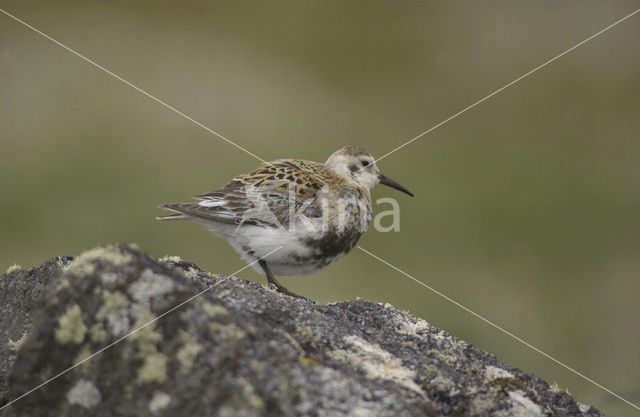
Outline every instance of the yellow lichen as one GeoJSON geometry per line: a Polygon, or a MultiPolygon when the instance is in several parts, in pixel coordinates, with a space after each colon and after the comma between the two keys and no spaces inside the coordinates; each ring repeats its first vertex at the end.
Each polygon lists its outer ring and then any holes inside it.
{"type": "Polygon", "coordinates": [[[319,361],[315,360],[315,359],[308,356],[300,356],[298,360],[299,360],[300,363],[307,365],[317,366],[322,365],[319,361]]]}
{"type": "MultiPolygon", "coordinates": [[[[84,344],[76,356],[73,362],[75,364],[73,365],[78,364],[87,359],[92,353],[90,349],[90,345],[88,344],[84,344]]],[[[80,367],[83,371],[86,371],[88,367],[88,361],[84,361],[80,367]]]]}
{"type": "Polygon", "coordinates": [[[296,332],[300,337],[300,338],[308,340],[309,339],[313,339],[313,333],[311,329],[307,326],[304,326],[296,325],[296,332]]]}
{"type": "Polygon", "coordinates": [[[208,301],[206,301],[202,303],[202,307],[204,311],[208,318],[212,318],[221,315],[225,315],[229,313],[227,309],[222,306],[218,304],[214,304],[208,301]]]}
{"type": "Polygon", "coordinates": [[[24,331],[21,336],[18,340],[14,341],[11,339],[9,339],[8,344],[10,350],[16,352],[14,351],[18,351],[25,341],[28,333],[28,331],[24,331]]]}
{"type": "Polygon", "coordinates": [[[63,270],[67,270],[69,268],[72,261],[66,260],[60,257],[57,257],[56,260],[56,264],[58,267],[59,268],[63,270]]]}
{"type": "Polygon", "coordinates": [[[201,345],[197,343],[191,335],[185,331],[181,330],[179,334],[179,339],[182,344],[176,355],[177,358],[182,367],[182,371],[187,372],[190,370],[196,357],[203,349],[201,345]]]}
{"type": "Polygon", "coordinates": [[[128,253],[123,253],[119,248],[112,246],[104,248],[100,247],[89,250],[76,257],[69,268],[69,272],[80,276],[92,274],[95,270],[94,261],[101,261],[112,265],[113,266],[121,266],[130,263],[132,260],[132,256],[128,253]]]}
{"type": "MultiPolygon", "coordinates": [[[[131,335],[131,339],[137,342],[138,349],[141,355],[144,355],[157,352],[157,344],[162,338],[162,334],[158,332],[154,329],[155,323],[154,323],[142,328],[131,335]]],[[[138,328],[137,324],[135,327],[138,328]]]]}
{"type": "Polygon", "coordinates": [[[11,273],[22,269],[22,266],[19,265],[14,263],[14,264],[8,267],[6,271],[6,274],[10,274],[11,273]]]}
{"type": "Polygon", "coordinates": [[[55,285],[55,290],[56,292],[61,290],[70,286],[69,281],[68,279],[64,278],[62,278],[57,281],[55,285]]]}
{"type": "Polygon", "coordinates": [[[103,303],[100,307],[95,316],[99,319],[104,319],[110,313],[128,305],[129,301],[126,296],[119,291],[103,291],[102,295],[103,297],[103,303]]]}
{"type": "Polygon", "coordinates": [[[169,405],[171,398],[168,394],[161,392],[156,392],[153,397],[149,403],[149,409],[152,413],[156,413],[169,405]]]}
{"type": "Polygon", "coordinates": [[[551,391],[556,392],[564,392],[570,395],[571,395],[568,389],[569,388],[562,389],[557,382],[554,381],[550,386],[551,391]]]}
{"type": "Polygon", "coordinates": [[[103,326],[101,322],[98,322],[91,326],[89,330],[90,338],[92,342],[97,343],[103,343],[106,341],[107,337],[107,333],[103,326]]]}
{"type": "Polygon", "coordinates": [[[183,259],[178,256],[166,255],[166,256],[159,258],[159,261],[164,263],[169,262],[178,263],[182,261],[182,260],[183,259]]]}
{"type": "Polygon", "coordinates": [[[67,308],[66,312],[61,316],[58,322],[58,326],[55,331],[55,337],[58,342],[63,344],[70,343],[81,343],[84,339],[87,328],[83,321],[82,312],[77,304],[74,304],[67,308]]]}
{"type": "Polygon", "coordinates": [[[515,376],[511,373],[503,369],[493,366],[489,365],[484,369],[485,379],[488,383],[497,380],[504,380],[515,379],[515,376]]]}
{"type": "Polygon", "coordinates": [[[156,382],[160,383],[165,382],[167,378],[166,371],[166,367],[168,360],[167,356],[158,352],[157,352],[144,356],[144,361],[142,366],[138,369],[137,376],[137,381],[140,383],[147,383],[156,382]]]}
{"type": "Polygon", "coordinates": [[[137,372],[137,383],[158,382],[164,382],[166,379],[166,365],[168,361],[167,356],[158,351],[158,344],[162,339],[162,334],[155,330],[155,322],[144,327],[140,327],[153,320],[154,317],[149,311],[139,312],[139,316],[134,328],[140,328],[129,337],[137,343],[138,351],[136,356],[142,359],[143,363],[137,372]]]}
{"type": "Polygon", "coordinates": [[[211,322],[208,327],[211,332],[213,337],[219,340],[239,340],[243,338],[246,334],[244,331],[233,323],[227,324],[223,324],[216,322],[211,322]]]}
{"type": "Polygon", "coordinates": [[[106,320],[107,327],[111,333],[116,336],[126,333],[130,327],[130,321],[127,308],[129,307],[130,303],[127,297],[119,291],[110,291],[102,289],[102,296],[103,302],[96,314],[96,318],[99,320],[106,320]]]}
{"type": "Polygon", "coordinates": [[[347,336],[343,339],[349,347],[348,349],[337,349],[329,352],[329,356],[335,360],[353,365],[363,370],[368,378],[375,379],[389,380],[394,382],[422,395],[424,395],[420,387],[414,380],[416,373],[403,365],[400,359],[376,344],[372,344],[363,339],[356,336],[347,336]]]}

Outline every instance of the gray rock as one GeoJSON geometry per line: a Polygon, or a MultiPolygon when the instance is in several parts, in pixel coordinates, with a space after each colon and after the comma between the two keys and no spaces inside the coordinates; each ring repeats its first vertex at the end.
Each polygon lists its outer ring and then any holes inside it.
{"type": "Polygon", "coordinates": [[[3,295],[0,385],[5,404],[75,364],[82,363],[2,410],[8,416],[292,416],[602,416],[595,408],[577,404],[568,394],[551,389],[544,380],[502,363],[496,357],[389,305],[360,300],[324,305],[284,296],[253,282],[207,274],[191,263],[175,258],[156,260],[128,246],[89,250],[71,262],[66,258],[55,259],[38,268],[2,276],[3,295]],[[82,360],[154,319],[158,319],[86,361],[82,360]],[[9,339],[20,338],[25,330],[29,331],[15,351],[9,348],[9,339]],[[163,314],[205,290],[202,294],[165,315],[163,314]]]}
{"type": "Polygon", "coordinates": [[[45,285],[56,277],[64,268],[68,266],[72,258],[68,257],[58,257],[45,262],[40,268],[26,269],[18,268],[0,277],[0,407],[6,403],[8,388],[7,384],[8,373],[12,366],[19,348],[25,340],[32,323],[32,314],[40,299],[45,285]]]}

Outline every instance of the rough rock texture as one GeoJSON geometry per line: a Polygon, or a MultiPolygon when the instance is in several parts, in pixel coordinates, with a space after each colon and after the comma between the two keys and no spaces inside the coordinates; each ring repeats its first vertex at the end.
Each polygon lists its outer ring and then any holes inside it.
{"type": "Polygon", "coordinates": [[[8,388],[7,384],[8,374],[15,359],[17,351],[26,338],[27,332],[32,323],[32,313],[40,298],[45,284],[56,277],[70,262],[72,258],[68,257],[59,257],[45,262],[40,268],[26,270],[16,267],[12,272],[0,277],[0,407],[4,404],[8,388]]]}
{"type": "Polygon", "coordinates": [[[0,277],[2,303],[0,362],[0,404],[5,404],[157,317],[157,320],[0,411],[8,416],[314,416],[602,416],[595,408],[575,402],[568,394],[552,390],[543,380],[501,363],[497,358],[389,305],[360,300],[324,305],[280,295],[256,283],[206,274],[190,263],[173,257],[159,261],[127,246],[91,250],[74,259],[57,258],[36,269],[20,270],[0,277]],[[169,313],[164,313],[209,287],[207,291],[169,313]]]}

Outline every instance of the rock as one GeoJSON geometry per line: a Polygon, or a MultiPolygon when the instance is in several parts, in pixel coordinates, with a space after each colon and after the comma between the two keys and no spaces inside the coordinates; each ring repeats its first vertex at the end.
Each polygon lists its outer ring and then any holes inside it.
{"type": "Polygon", "coordinates": [[[25,270],[13,265],[5,275],[0,276],[0,407],[6,403],[8,388],[7,384],[8,373],[12,366],[18,350],[25,340],[32,323],[32,314],[40,299],[43,289],[47,283],[60,274],[69,264],[72,258],[68,257],[58,257],[46,262],[38,268],[25,270]]]}
{"type": "Polygon", "coordinates": [[[79,362],[75,367],[3,409],[5,416],[206,416],[488,416],[602,416],[595,408],[576,403],[567,393],[552,389],[543,380],[500,362],[496,357],[389,305],[359,300],[324,305],[285,296],[250,281],[207,274],[192,264],[174,257],[157,260],[127,246],[94,249],[75,258],[56,258],[35,269],[16,271],[1,277],[3,306],[1,325],[0,372],[4,405],[79,362]],[[112,343],[116,343],[87,360],[82,361],[112,343]]]}

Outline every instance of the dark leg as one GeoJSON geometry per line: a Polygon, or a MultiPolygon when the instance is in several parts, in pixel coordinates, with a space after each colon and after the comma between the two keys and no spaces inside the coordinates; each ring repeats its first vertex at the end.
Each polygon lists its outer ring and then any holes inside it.
{"type": "Polygon", "coordinates": [[[294,297],[301,298],[306,298],[293,293],[279,283],[271,272],[265,260],[259,260],[259,264],[265,273],[269,283],[275,286],[277,291],[284,294],[294,297]]]}

